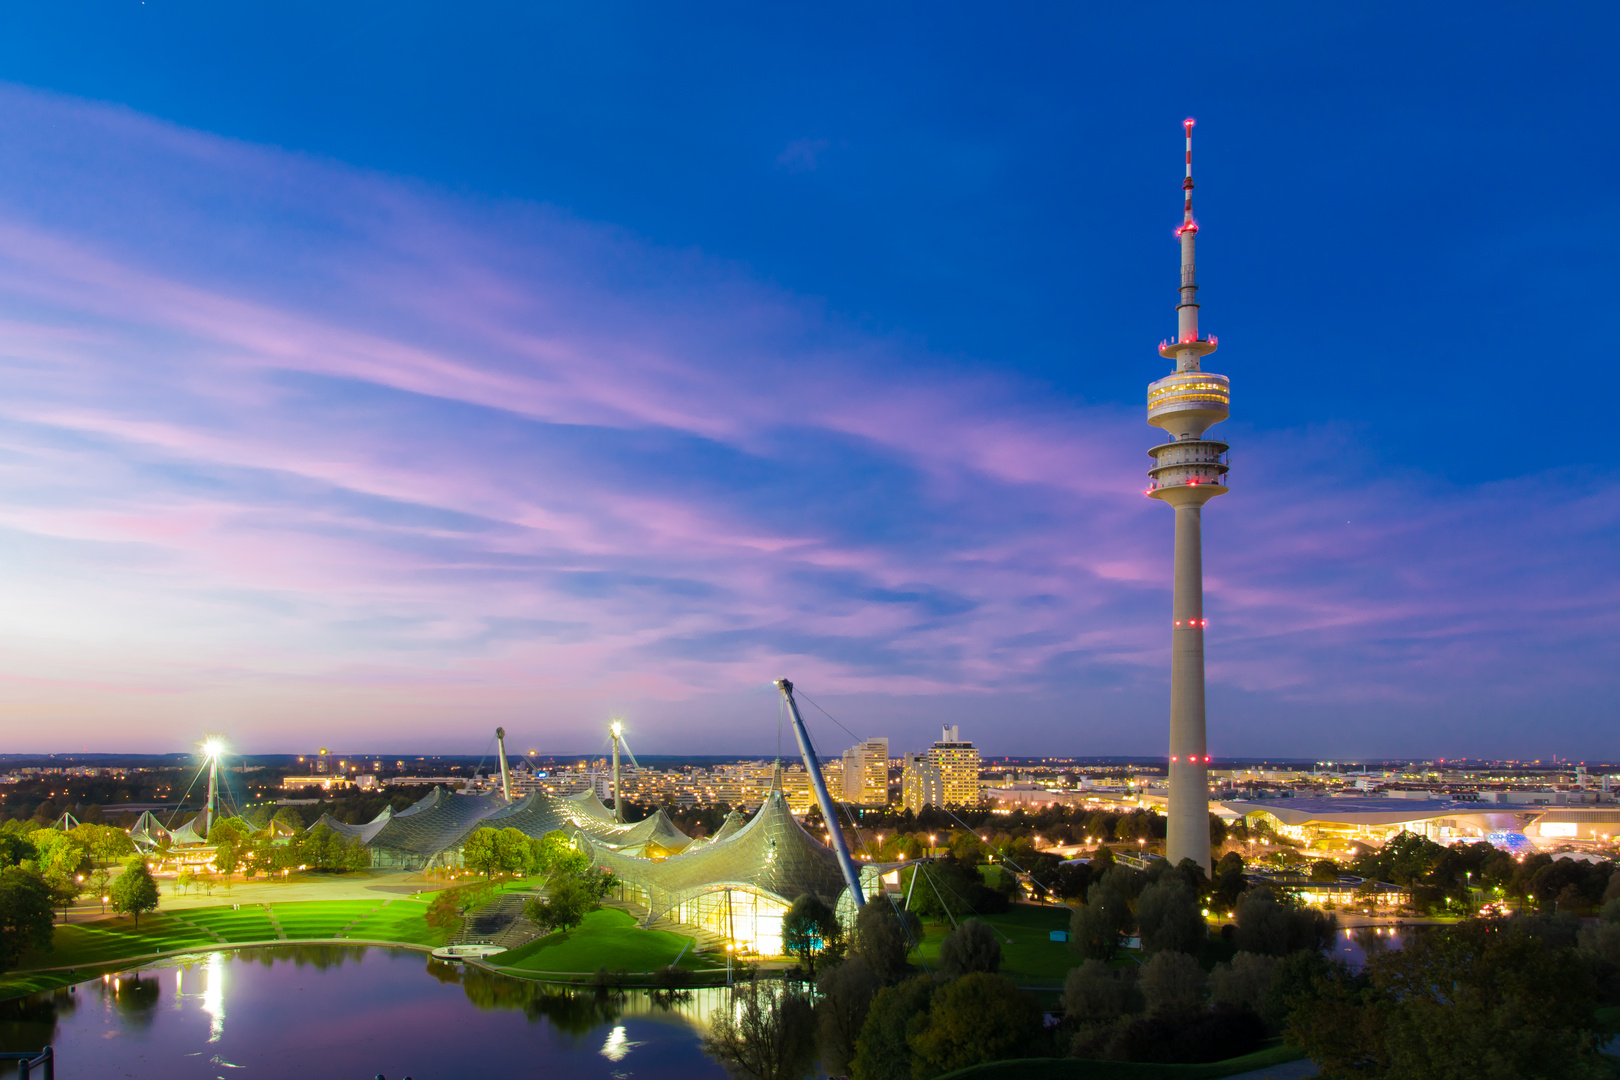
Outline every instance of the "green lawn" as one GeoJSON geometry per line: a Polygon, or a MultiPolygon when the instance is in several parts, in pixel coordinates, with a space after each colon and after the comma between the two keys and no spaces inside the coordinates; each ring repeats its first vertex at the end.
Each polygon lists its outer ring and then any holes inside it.
{"type": "Polygon", "coordinates": [[[83,923],[59,925],[55,928],[52,951],[29,953],[18,967],[25,969],[66,966],[85,967],[177,949],[200,948],[216,945],[217,941],[210,935],[160,914],[143,916],[138,927],[128,918],[115,917],[83,923]]]}
{"type": "Polygon", "coordinates": [[[264,907],[256,905],[244,905],[239,911],[228,907],[191,909],[178,913],[178,917],[188,922],[215,932],[232,942],[245,942],[275,940],[278,936],[264,907]]]}
{"type": "Polygon", "coordinates": [[[424,918],[429,906],[427,902],[407,899],[396,899],[385,907],[363,917],[359,922],[344,933],[345,938],[394,941],[435,946],[442,944],[445,938],[443,933],[429,928],[424,918]]]}
{"type": "MultiPolygon", "coordinates": [[[[570,932],[553,934],[492,959],[492,963],[518,971],[590,973],[600,968],[640,973],[668,966],[693,939],[671,932],[640,929],[630,915],[618,909],[602,909],[587,915],[581,926],[570,932]]],[[[699,961],[688,948],[680,963],[683,968],[707,966],[707,962],[699,961]]]]}
{"type": "Polygon", "coordinates": [[[384,906],[384,900],[357,900],[353,901],[308,901],[272,904],[270,910],[289,939],[333,937],[350,923],[372,914],[384,906]]]}
{"type": "MultiPolygon", "coordinates": [[[[983,920],[999,930],[1003,936],[998,936],[1002,951],[1001,971],[1011,977],[1045,981],[1061,981],[1077,962],[1077,957],[1066,942],[1053,942],[1048,938],[1051,930],[1068,930],[1071,912],[1068,907],[1015,904],[1007,913],[984,916],[983,920]]],[[[931,967],[936,964],[941,943],[951,931],[952,925],[947,921],[942,924],[930,922],[926,926],[918,953],[931,967]]]]}
{"type": "Polygon", "coordinates": [[[1216,1080],[1297,1060],[1304,1056],[1303,1052],[1279,1043],[1251,1054],[1218,1062],[1190,1065],[1174,1065],[1083,1060],[1070,1058],[1045,1058],[1010,1060],[976,1066],[946,1074],[938,1080],[1216,1080]]]}

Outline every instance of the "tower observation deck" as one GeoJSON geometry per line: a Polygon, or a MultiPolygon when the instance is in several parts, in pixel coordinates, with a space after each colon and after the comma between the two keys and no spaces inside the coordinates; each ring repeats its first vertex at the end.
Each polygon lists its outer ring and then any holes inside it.
{"type": "Polygon", "coordinates": [[[1172,506],[1175,512],[1167,858],[1173,865],[1188,857],[1209,872],[1212,864],[1209,833],[1204,658],[1205,620],[1202,587],[1201,511],[1205,502],[1227,492],[1228,444],[1203,437],[1209,428],[1229,418],[1229,379],[1200,369],[1202,358],[1217,350],[1216,338],[1199,332],[1195,253],[1197,226],[1192,209],[1191,133],[1194,121],[1184,121],[1186,148],[1183,222],[1176,231],[1182,253],[1177,337],[1160,345],[1160,356],[1175,361],[1175,372],[1148,385],[1147,423],[1164,431],[1167,441],[1148,450],[1153,462],[1147,494],[1172,506]]]}

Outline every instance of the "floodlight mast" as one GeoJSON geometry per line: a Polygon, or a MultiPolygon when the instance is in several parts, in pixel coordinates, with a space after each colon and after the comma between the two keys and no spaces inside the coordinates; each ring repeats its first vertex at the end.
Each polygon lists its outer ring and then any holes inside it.
{"type": "Polygon", "coordinates": [[[510,778],[510,772],[504,744],[504,727],[497,727],[496,731],[503,797],[508,803],[512,801],[510,778]]]}
{"type": "Polygon", "coordinates": [[[812,749],[809,737],[793,695],[793,684],[785,678],[776,683],[786,701],[805,766],[822,812],[829,840],[857,910],[864,906],[865,899],[859,877],[845,844],[838,816],[812,749]]]}
{"type": "Polygon", "coordinates": [[[202,836],[205,841],[212,825],[216,811],[218,789],[217,784],[217,772],[218,760],[222,747],[217,739],[209,738],[203,742],[203,750],[208,759],[209,775],[207,798],[203,818],[202,836]]]}
{"type": "Polygon", "coordinates": [[[624,822],[621,780],[620,747],[622,732],[622,723],[616,719],[609,723],[612,742],[612,784],[614,800],[614,813],[616,822],[624,822]]]}

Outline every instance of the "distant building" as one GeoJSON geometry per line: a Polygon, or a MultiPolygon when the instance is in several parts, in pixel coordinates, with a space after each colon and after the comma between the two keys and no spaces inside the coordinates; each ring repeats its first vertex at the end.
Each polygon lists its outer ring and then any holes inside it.
{"type": "Polygon", "coordinates": [[[939,767],[931,760],[928,753],[907,752],[903,755],[902,788],[902,801],[905,808],[916,814],[926,806],[945,806],[945,792],[943,776],[939,767]]]}
{"type": "Polygon", "coordinates": [[[353,781],[341,776],[325,775],[312,775],[308,776],[288,776],[283,778],[281,786],[283,791],[294,791],[312,787],[317,787],[323,790],[341,789],[353,786],[353,781]]]}
{"type": "Polygon", "coordinates": [[[888,804],[888,740],[885,736],[867,740],[845,751],[843,756],[842,777],[843,800],[848,803],[865,807],[882,807],[888,804]]]}
{"type": "Polygon", "coordinates": [[[980,802],[981,792],[979,776],[980,764],[979,753],[972,743],[960,739],[958,725],[947,725],[942,728],[942,739],[934,744],[928,752],[929,760],[939,769],[943,786],[944,806],[974,806],[980,802]]]}
{"type": "Polygon", "coordinates": [[[906,753],[903,758],[902,801],[907,809],[917,812],[925,805],[945,806],[977,806],[983,797],[979,775],[980,760],[978,751],[971,742],[961,740],[958,725],[947,725],[942,728],[942,738],[924,753],[906,753]]]}

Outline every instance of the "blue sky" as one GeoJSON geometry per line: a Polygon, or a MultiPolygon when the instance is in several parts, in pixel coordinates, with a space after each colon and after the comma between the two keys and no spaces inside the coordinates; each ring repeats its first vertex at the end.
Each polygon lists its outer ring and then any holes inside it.
{"type": "Polygon", "coordinates": [[[647,751],[769,751],[777,738],[767,680],[787,673],[858,731],[921,746],[945,719],[995,753],[1152,753],[1161,749],[1166,702],[1169,514],[1139,493],[1152,439],[1140,406],[1173,320],[1181,117],[1195,115],[1203,321],[1223,342],[1210,366],[1234,379],[1234,492],[1206,513],[1211,749],[1214,754],[1619,756],[1615,474],[1603,427],[1570,406],[1603,393],[1597,341],[1615,301],[1602,226],[1617,169],[1607,54],[1616,17],[1599,4],[1557,10],[1167,6],[1118,15],[1075,8],[654,6],[188,5],[151,2],[37,8],[0,17],[0,584],[15,600],[0,621],[0,708],[16,749],[171,749],[205,726],[266,752],[326,744],[457,750],[500,722],[544,751],[590,750],[602,718],[624,713],[647,751]]]}

